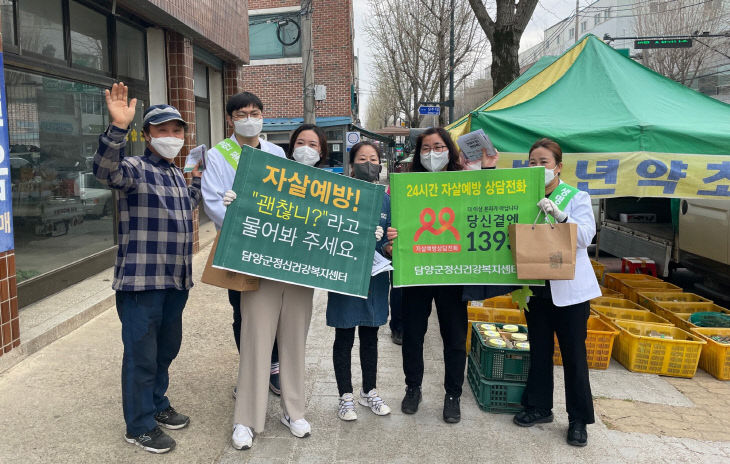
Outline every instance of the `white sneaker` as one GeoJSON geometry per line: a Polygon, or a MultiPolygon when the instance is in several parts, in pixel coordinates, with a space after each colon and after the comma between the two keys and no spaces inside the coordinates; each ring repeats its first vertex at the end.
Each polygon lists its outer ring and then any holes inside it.
{"type": "Polygon", "coordinates": [[[352,393],[346,393],[341,397],[339,399],[339,407],[338,416],[341,420],[348,421],[352,421],[357,419],[357,414],[355,408],[354,397],[352,393]]]}
{"type": "Polygon", "coordinates": [[[254,434],[252,430],[248,427],[240,424],[235,424],[232,437],[232,443],[234,448],[239,450],[251,448],[254,434]]]}
{"type": "Polygon", "coordinates": [[[366,395],[362,389],[360,392],[359,404],[370,408],[372,412],[378,415],[382,416],[387,415],[391,412],[391,408],[386,404],[383,399],[379,397],[376,389],[373,389],[368,393],[366,395]]]}
{"type": "Polygon", "coordinates": [[[303,418],[292,421],[288,415],[284,414],[281,419],[281,422],[290,429],[291,433],[295,436],[301,438],[308,437],[311,433],[311,427],[309,423],[303,418]]]}

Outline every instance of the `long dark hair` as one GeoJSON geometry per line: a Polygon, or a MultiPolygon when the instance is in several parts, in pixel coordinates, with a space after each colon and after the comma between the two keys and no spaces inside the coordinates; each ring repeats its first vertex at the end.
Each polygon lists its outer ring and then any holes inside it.
{"type": "Polygon", "coordinates": [[[328,156],[328,148],[326,136],[323,130],[318,126],[311,124],[303,124],[294,130],[290,138],[289,146],[285,156],[289,159],[294,159],[293,157],[294,145],[300,133],[307,130],[314,131],[319,140],[320,148],[320,161],[314,166],[317,166],[326,160],[328,156]]]}
{"type": "Polygon", "coordinates": [[[439,135],[448,149],[449,153],[449,160],[445,170],[450,171],[458,171],[463,170],[463,166],[461,162],[459,153],[448,131],[441,127],[436,127],[428,129],[418,136],[415,147],[415,151],[411,168],[411,172],[429,172],[422,164],[420,160],[421,150],[423,139],[427,136],[435,134],[439,135]]]}

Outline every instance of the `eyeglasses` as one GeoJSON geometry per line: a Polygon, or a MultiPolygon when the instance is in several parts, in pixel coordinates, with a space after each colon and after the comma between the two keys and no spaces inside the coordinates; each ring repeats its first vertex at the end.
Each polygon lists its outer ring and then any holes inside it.
{"type": "Polygon", "coordinates": [[[424,145],[420,148],[422,153],[430,152],[431,150],[438,151],[442,151],[448,148],[446,145],[437,144],[432,147],[428,145],[424,145]]]}
{"type": "Polygon", "coordinates": [[[236,111],[232,113],[232,117],[235,119],[243,119],[251,117],[249,118],[259,119],[263,116],[261,112],[257,110],[258,111],[253,111],[249,113],[242,111],[236,111]]]}

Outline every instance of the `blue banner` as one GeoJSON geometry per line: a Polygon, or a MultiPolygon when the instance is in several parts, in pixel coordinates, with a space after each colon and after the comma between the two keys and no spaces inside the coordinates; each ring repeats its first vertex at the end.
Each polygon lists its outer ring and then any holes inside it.
{"type": "Polygon", "coordinates": [[[0,164],[0,252],[4,252],[14,248],[12,221],[12,209],[9,149],[9,138],[7,126],[7,110],[4,72],[3,53],[0,51],[0,164]]]}

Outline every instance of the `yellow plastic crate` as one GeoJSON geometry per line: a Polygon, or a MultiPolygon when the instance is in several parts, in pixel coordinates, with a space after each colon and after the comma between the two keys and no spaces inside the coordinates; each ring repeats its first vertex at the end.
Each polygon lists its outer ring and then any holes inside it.
{"type": "Polygon", "coordinates": [[[602,306],[618,308],[633,309],[641,309],[645,310],[648,309],[641,306],[636,303],[631,301],[624,298],[601,297],[590,300],[590,304],[591,308],[598,306],[602,306]]]}
{"type": "Polygon", "coordinates": [[[602,285],[599,285],[600,288],[603,296],[598,298],[606,297],[615,298],[619,298],[624,299],[624,295],[621,293],[617,291],[608,288],[602,285]]]}
{"type": "Polygon", "coordinates": [[[608,306],[591,306],[592,310],[600,317],[613,325],[616,320],[624,320],[644,322],[654,323],[672,326],[674,324],[667,319],[646,309],[633,309],[608,306]]]}
{"type": "Polygon", "coordinates": [[[468,305],[479,307],[504,308],[508,308],[517,309],[518,305],[512,301],[511,295],[503,295],[479,301],[471,301],[468,305]]]}
{"type": "Polygon", "coordinates": [[[682,292],[682,288],[676,285],[667,282],[661,281],[627,280],[621,282],[621,291],[626,297],[628,299],[634,302],[638,303],[638,292],[646,291],[657,292],[682,292]]]}
{"type": "Polygon", "coordinates": [[[504,323],[525,324],[526,322],[524,314],[520,309],[505,308],[483,307],[467,306],[468,320],[475,321],[479,321],[497,323],[504,323]]]}
{"type": "Polygon", "coordinates": [[[704,339],[678,328],[659,324],[617,320],[614,324],[621,330],[613,350],[613,355],[624,367],[633,372],[651,373],[670,376],[691,378],[695,375],[703,346],[707,344],[704,339]],[[672,337],[672,339],[665,339],[647,336],[652,331],[672,337]]]}
{"type": "Polygon", "coordinates": [[[603,277],[605,272],[605,265],[604,265],[599,262],[595,260],[591,259],[590,261],[594,271],[596,277],[599,283],[603,281],[603,277]]]}
{"type": "Polygon", "coordinates": [[[606,273],[604,276],[604,286],[615,291],[620,292],[621,288],[620,282],[628,280],[648,280],[659,281],[662,279],[649,275],[645,274],[633,273],[606,273]]]}
{"type": "Polygon", "coordinates": [[[689,321],[690,316],[697,312],[716,312],[730,315],[730,310],[727,309],[714,304],[707,304],[701,303],[696,306],[675,308],[669,308],[661,307],[656,313],[672,322],[679,327],[685,330],[699,327],[689,321]],[[671,309],[685,310],[688,312],[676,312],[671,309]]]}
{"type": "Polygon", "coordinates": [[[730,380],[730,344],[723,344],[710,339],[710,336],[715,335],[730,336],[730,328],[695,328],[690,330],[704,339],[708,343],[703,349],[700,358],[699,367],[720,380],[730,380]]]}
{"type": "MultiPolygon", "coordinates": [[[[614,338],[620,332],[607,323],[596,316],[590,316],[587,322],[586,355],[588,363],[588,367],[592,369],[607,369],[610,362],[614,338]]],[[[554,365],[562,365],[562,358],[557,338],[555,335],[553,361],[554,365]]]]}
{"type": "Polygon", "coordinates": [[[642,306],[648,309],[656,312],[660,308],[669,303],[698,303],[703,302],[708,303],[712,303],[712,301],[693,293],[681,292],[660,292],[645,290],[639,290],[637,293],[637,303],[642,306]]]}

